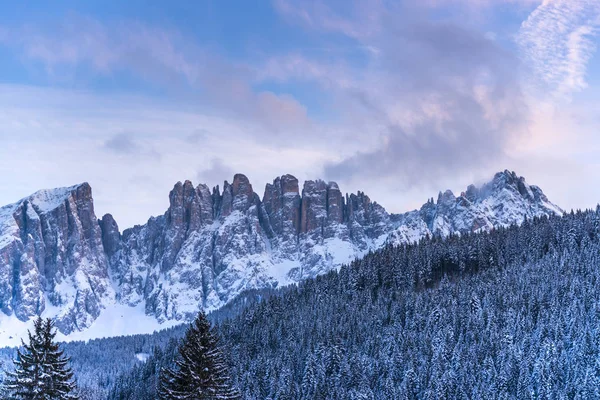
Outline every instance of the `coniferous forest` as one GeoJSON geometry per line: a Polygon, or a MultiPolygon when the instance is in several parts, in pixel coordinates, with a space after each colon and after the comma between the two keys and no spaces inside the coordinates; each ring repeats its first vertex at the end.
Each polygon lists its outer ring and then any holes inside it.
{"type": "MultiPolygon", "coordinates": [[[[386,247],[335,271],[294,286],[266,292],[263,299],[257,291],[243,301],[210,316],[232,383],[244,399],[587,399],[600,398],[600,298],[598,294],[600,271],[600,209],[525,221],[522,225],[467,235],[425,239],[416,244],[386,247]]],[[[161,371],[174,367],[185,327],[136,338],[139,350],[153,353],[144,363],[131,360],[131,366],[104,376],[102,382],[76,369],[79,362],[95,363],[86,346],[71,344],[74,372],[81,386],[87,387],[90,398],[129,399],[155,399],[160,385],[161,371]]],[[[120,345],[135,338],[116,338],[104,341],[103,348],[106,353],[124,351],[120,345]]]]}

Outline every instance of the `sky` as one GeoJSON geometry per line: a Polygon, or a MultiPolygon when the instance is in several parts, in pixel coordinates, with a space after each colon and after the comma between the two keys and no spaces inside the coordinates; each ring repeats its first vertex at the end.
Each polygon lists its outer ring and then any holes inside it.
{"type": "Polygon", "coordinates": [[[597,52],[600,24],[600,2],[596,0],[431,0],[409,1],[359,0],[169,1],[102,1],[0,2],[0,204],[9,204],[40,189],[68,186],[86,181],[92,185],[97,216],[112,212],[121,229],[145,222],[150,216],[163,214],[168,206],[168,193],[178,180],[221,186],[236,173],[246,174],[261,197],[266,183],[288,172],[301,180],[320,179],[337,181],[343,192],[363,191],[391,212],[410,211],[447,188],[459,194],[469,183],[482,184],[496,172],[509,168],[543,189],[549,199],[565,209],[594,207],[600,200],[600,61],[597,52]]]}

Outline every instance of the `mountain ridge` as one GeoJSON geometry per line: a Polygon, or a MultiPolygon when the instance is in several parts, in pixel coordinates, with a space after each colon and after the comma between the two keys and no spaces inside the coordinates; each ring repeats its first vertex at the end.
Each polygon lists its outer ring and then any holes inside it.
{"type": "Polygon", "coordinates": [[[7,290],[0,290],[0,311],[24,321],[42,313],[56,317],[58,329],[65,335],[89,328],[105,309],[118,305],[141,309],[160,323],[189,320],[200,307],[210,310],[218,308],[246,289],[270,287],[292,283],[327,272],[387,243],[408,243],[429,235],[443,235],[490,229],[521,222],[524,218],[563,213],[559,207],[550,202],[539,187],[527,184],[524,178],[507,170],[495,174],[492,180],[478,188],[471,185],[457,197],[450,191],[440,192],[436,203],[431,198],[420,209],[392,215],[362,192],[343,196],[337,183],[320,180],[305,181],[301,191],[299,181],[291,175],[282,175],[266,185],[262,200],[244,174],[236,174],[231,184],[225,181],[222,193],[217,185],[212,191],[204,183],[195,187],[190,181],[178,182],[169,195],[170,206],[164,215],[150,218],[147,223],[120,231],[114,218],[108,213],[99,219],[95,216],[90,184],[85,183],[62,189],[40,191],[11,205],[0,208],[0,281],[8,283],[7,290]]]}

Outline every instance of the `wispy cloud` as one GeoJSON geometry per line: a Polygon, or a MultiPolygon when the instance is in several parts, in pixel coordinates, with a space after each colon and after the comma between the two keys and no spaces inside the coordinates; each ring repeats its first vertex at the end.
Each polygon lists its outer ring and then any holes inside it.
{"type": "Polygon", "coordinates": [[[161,158],[161,154],[151,145],[139,139],[135,134],[128,132],[121,132],[110,137],[103,143],[102,148],[107,151],[115,155],[131,159],[131,162],[136,162],[138,157],[149,157],[158,162],[161,158]]]}
{"type": "Polygon", "coordinates": [[[307,27],[321,31],[336,32],[352,38],[362,38],[374,34],[377,30],[376,20],[378,15],[379,9],[382,5],[380,0],[373,0],[369,2],[360,2],[352,1],[344,2],[344,9],[349,16],[340,15],[339,9],[334,11],[325,1],[302,1],[274,0],[273,4],[276,10],[283,16],[293,23],[298,23],[307,27]],[[357,24],[354,20],[360,17],[361,23],[357,24]]]}
{"type": "Polygon", "coordinates": [[[490,7],[492,6],[509,4],[510,5],[520,5],[527,6],[540,4],[544,0],[424,0],[424,4],[435,6],[450,5],[465,5],[475,7],[490,7]]]}
{"type": "Polygon", "coordinates": [[[114,77],[124,73],[130,77],[167,92],[176,92],[180,97],[185,96],[192,102],[211,107],[217,112],[259,124],[268,131],[278,131],[305,128],[310,124],[305,107],[290,95],[284,95],[262,90],[255,90],[252,86],[257,72],[249,65],[228,60],[204,48],[196,41],[178,32],[133,21],[103,22],[83,15],[75,14],[49,27],[28,26],[6,30],[4,44],[20,52],[24,60],[43,65],[50,78],[60,80],[87,73],[89,79],[95,76],[114,77]]]}
{"type": "Polygon", "coordinates": [[[136,152],[139,148],[138,144],[133,139],[132,135],[124,133],[120,133],[106,140],[103,146],[105,149],[121,154],[132,154],[136,152]]]}
{"type": "Polygon", "coordinates": [[[593,0],[545,0],[522,24],[517,40],[527,64],[531,65],[532,71],[531,79],[538,83],[543,91],[551,91],[555,100],[569,100],[572,94],[587,88],[586,77],[587,64],[596,50],[594,39],[597,35],[600,27],[600,2],[593,0]]]}
{"type": "Polygon", "coordinates": [[[212,184],[219,184],[225,180],[231,180],[235,172],[232,168],[227,165],[221,158],[215,157],[212,158],[208,167],[203,169],[199,172],[197,177],[199,182],[203,183],[212,184]]]}

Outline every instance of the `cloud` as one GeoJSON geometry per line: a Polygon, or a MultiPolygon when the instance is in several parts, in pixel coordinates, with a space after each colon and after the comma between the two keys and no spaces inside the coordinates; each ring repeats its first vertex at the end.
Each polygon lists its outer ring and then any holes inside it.
{"type": "Polygon", "coordinates": [[[199,129],[194,130],[194,132],[186,137],[185,139],[188,143],[193,144],[197,144],[201,143],[209,138],[211,134],[208,130],[203,128],[199,128],[199,129]]]}
{"type": "Polygon", "coordinates": [[[543,0],[424,0],[423,3],[429,6],[461,5],[473,7],[488,7],[500,5],[510,5],[525,6],[536,5],[540,4],[543,0]]]}
{"type": "Polygon", "coordinates": [[[104,144],[104,148],[119,154],[132,154],[136,152],[140,149],[138,144],[134,140],[131,134],[124,133],[120,133],[106,140],[104,144]]]}
{"type": "Polygon", "coordinates": [[[231,179],[233,177],[234,173],[233,169],[226,165],[222,159],[218,158],[213,158],[210,162],[210,164],[208,168],[201,170],[198,174],[198,178],[201,183],[217,184],[220,182],[231,179]]]}
{"type": "Polygon", "coordinates": [[[523,22],[517,40],[526,62],[532,69],[531,80],[539,85],[537,89],[544,91],[550,91],[555,100],[569,100],[572,94],[587,88],[586,73],[587,65],[596,50],[594,39],[597,35],[600,27],[600,2],[585,0],[546,0],[523,22]]]}
{"type": "Polygon", "coordinates": [[[88,67],[94,73],[109,76],[121,71],[132,71],[140,78],[165,84],[172,84],[179,80],[194,83],[198,80],[199,62],[205,55],[202,49],[193,45],[177,32],[153,27],[140,22],[128,21],[105,23],[85,15],[71,14],[67,19],[49,24],[45,27],[28,25],[9,31],[13,44],[26,58],[42,63],[51,74],[58,75],[70,68],[88,67]]]}
{"type": "MultiPolygon", "coordinates": [[[[251,66],[225,59],[199,45],[197,41],[174,30],[159,28],[137,21],[104,22],[79,14],[73,14],[61,22],[51,23],[47,26],[25,26],[7,31],[5,40],[0,43],[14,48],[31,67],[41,64],[51,80],[62,82],[72,79],[93,80],[96,76],[116,78],[123,74],[176,97],[183,98],[215,113],[245,120],[270,132],[290,131],[307,128],[310,124],[305,107],[289,94],[280,94],[253,88],[256,72],[251,66]]],[[[72,82],[79,86],[84,82],[72,82]]]]}
{"type": "Polygon", "coordinates": [[[155,150],[153,146],[143,142],[136,138],[134,134],[127,132],[121,132],[109,138],[103,143],[102,148],[118,156],[127,156],[128,158],[143,157],[149,157],[155,160],[160,160],[161,154],[155,150]]]}
{"type": "Polygon", "coordinates": [[[235,172],[242,172],[248,176],[258,192],[277,175],[292,173],[300,179],[319,178],[319,168],[328,155],[327,147],[314,146],[309,150],[300,149],[293,143],[289,146],[279,148],[268,141],[258,140],[248,132],[249,126],[243,121],[201,113],[182,100],[146,98],[123,94],[84,92],[68,89],[8,85],[0,83],[0,161],[0,205],[9,204],[42,188],[63,187],[86,181],[93,187],[95,212],[99,216],[108,212],[114,215],[121,229],[145,222],[151,216],[161,215],[168,207],[168,194],[175,182],[188,179],[209,184],[222,184],[224,179],[230,180],[235,172]],[[211,133],[194,144],[188,143],[189,135],[199,128],[211,133]]]}
{"type": "MultiPolygon", "coordinates": [[[[292,2],[287,0],[274,0],[273,3],[275,10],[292,22],[297,22],[310,28],[325,31],[336,32],[352,38],[359,38],[371,34],[370,29],[376,29],[376,25],[364,23],[358,24],[346,17],[339,15],[339,10],[334,10],[323,1],[292,2]]],[[[365,3],[353,2],[344,2],[344,9],[352,14],[353,17],[360,17],[364,21],[375,16],[375,12],[379,5],[379,0],[370,1],[369,7],[360,7],[365,3]]]]}
{"type": "MultiPolygon", "coordinates": [[[[295,8],[282,11],[303,20],[306,29],[335,31],[354,41],[357,48],[369,48],[377,51],[361,53],[365,60],[362,68],[355,63],[324,60],[300,54],[271,59],[263,70],[267,76],[284,82],[305,81],[318,82],[334,99],[338,111],[344,122],[340,141],[354,145],[352,152],[326,164],[324,171],[327,178],[350,182],[376,178],[389,183],[397,189],[405,189],[415,185],[437,186],[451,176],[472,171],[485,171],[493,163],[506,157],[506,151],[515,138],[525,134],[528,110],[522,95],[518,74],[519,62],[517,57],[481,32],[472,31],[457,23],[426,20],[419,11],[385,6],[379,3],[362,17],[353,17],[354,12],[335,17],[328,8],[325,15],[318,15],[323,9],[313,6],[302,8],[295,3],[295,8]],[[360,24],[361,34],[349,28],[360,24]],[[325,22],[333,18],[338,24],[325,22]]],[[[369,3],[352,3],[357,10],[367,8],[369,3]]]]}

